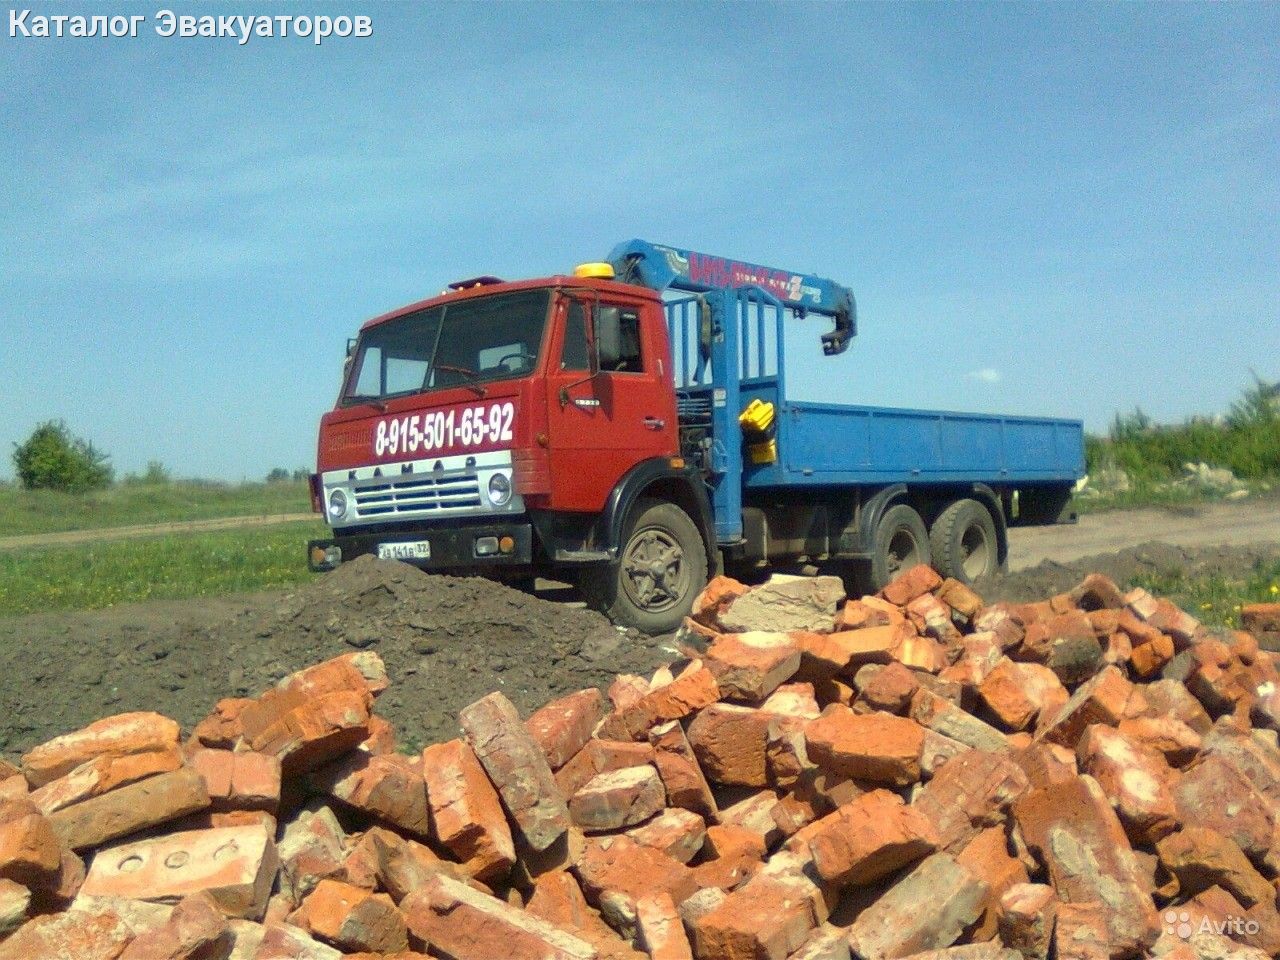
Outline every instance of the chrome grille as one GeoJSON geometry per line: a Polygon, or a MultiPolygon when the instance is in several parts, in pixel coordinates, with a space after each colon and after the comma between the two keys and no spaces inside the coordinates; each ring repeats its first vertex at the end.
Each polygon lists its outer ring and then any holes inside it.
{"type": "Polygon", "coordinates": [[[470,509],[482,506],[479,481],[475,474],[444,476],[409,474],[400,479],[391,480],[381,479],[372,483],[355,486],[353,491],[357,515],[361,517],[373,517],[425,511],[446,511],[452,509],[470,509]]]}

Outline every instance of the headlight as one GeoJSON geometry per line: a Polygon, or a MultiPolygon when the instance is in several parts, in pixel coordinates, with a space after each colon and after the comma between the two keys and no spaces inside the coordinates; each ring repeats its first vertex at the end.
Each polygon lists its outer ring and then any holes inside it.
{"type": "Polygon", "coordinates": [[[335,489],[330,494],[328,500],[328,514],[331,520],[335,520],[340,519],[346,515],[348,504],[347,497],[344,491],[340,489],[335,489]]]}
{"type": "Polygon", "coordinates": [[[503,506],[511,500],[512,488],[510,478],[504,473],[495,473],[490,478],[488,484],[488,494],[490,502],[496,506],[503,506]]]}

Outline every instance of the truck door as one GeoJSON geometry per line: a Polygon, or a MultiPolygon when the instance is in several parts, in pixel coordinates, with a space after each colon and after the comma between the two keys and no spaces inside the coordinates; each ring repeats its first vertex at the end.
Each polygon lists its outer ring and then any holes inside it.
{"type": "Polygon", "coordinates": [[[657,456],[674,456],[678,448],[675,397],[670,384],[664,337],[660,337],[661,312],[653,303],[616,296],[580,294],[561,298],[548,370],[548,448],[553,493],[551,502],[554,509],[598,511],[619,479],[636,463],[657,456]],[[587,333],[589,312],[602,317],[605,311],[614,311],[623,333],[623,347],[617,364],[592,376],[589,371],[587,333]]]}

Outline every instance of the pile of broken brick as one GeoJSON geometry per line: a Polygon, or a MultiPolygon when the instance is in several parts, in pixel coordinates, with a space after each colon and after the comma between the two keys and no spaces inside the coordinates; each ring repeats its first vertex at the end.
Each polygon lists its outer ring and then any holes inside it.
{"type": "Polygon", "coordinates": [[[1280,953],[1280,693],[1276,661],[1249,633],[1209,630],[1168,602],[1091,575],[1073,591],[1036,604],[986,604],[968,587],[918,566],[875,595],[847,601],[837,579],[777,577],[753,589],[723,577],[707,586],[677,642],[681,658],[649,679],[621,675],[605,696],[591,688],[550,703],[523,722],[508,699],[495,692],[460,712],[461,737],[406,757],[373,706],[389,681],[376,653],[357,652],[296,672],[257,699],[222,700],[184,741],[176,722],[148,712],[111,717],[32,749],[18,767],[0,762],[0,957],[4,960],[327,960],[344,956],[473,960],[788,960],[1169,957],[1262,958],[1280,953]]]}

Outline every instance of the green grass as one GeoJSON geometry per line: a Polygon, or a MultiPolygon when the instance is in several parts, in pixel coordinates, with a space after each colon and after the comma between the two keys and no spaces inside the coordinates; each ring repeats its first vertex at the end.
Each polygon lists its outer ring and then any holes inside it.
{"type": "Polygon", "coordinates": [[[0,537],[163,522],[274,514],[310,512],[310,496],[305,482],[250,483],[233,485],[206,482],[176,481],[169,483],[153,484],[131,483],[117,485],[103,491],[75,494],[46,490],[25,490],[12,486],[0,487],[0,537]]]}
{"type": "Polygon", "coordinates": [[[79,546],[0,552],[0,616],[42,611],[100,608],[118,604],[157,599],[174,599],[285,587],[303,582],[313,577],[306,567],[305,540],[326,535],[327,528],[318,521],[256,528],[90,543],[79,546]]]}
{"type": "Polygon", "coordinates": [[[1219,576],[1189,577],[1182,573],[1173,572],[1135,577],[1133,582],[1158,596],[1165,596],[1209,626],[1238,628],[1240,608],[1250,603],[1275,602],[1280,596],[1280,560],[1261,563],[1247,574],[1237,578],[1228,578],[1219,576]]]}

